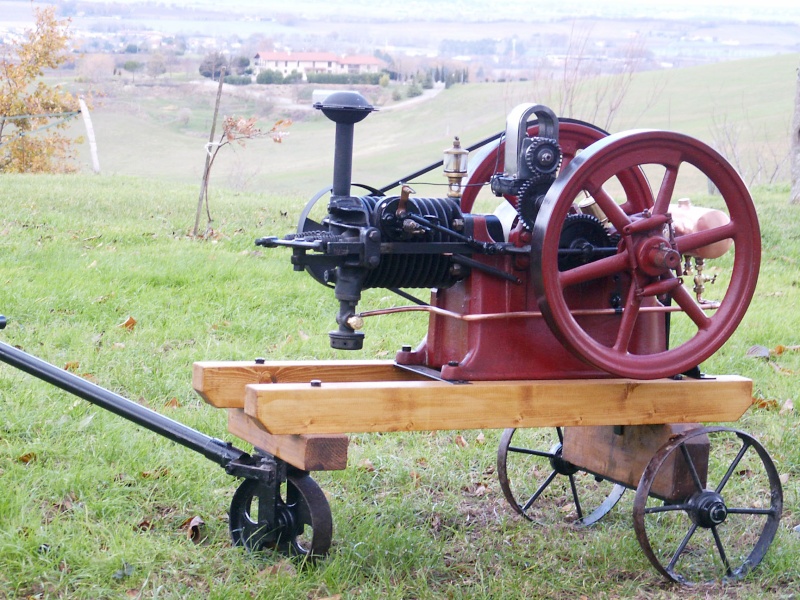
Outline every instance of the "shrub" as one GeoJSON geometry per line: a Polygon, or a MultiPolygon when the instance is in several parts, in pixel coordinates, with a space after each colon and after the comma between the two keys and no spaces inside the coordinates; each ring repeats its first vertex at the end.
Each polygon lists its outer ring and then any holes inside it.
{"type": "Polygon", "coordinates": [[[224,83],[234,85],[248,85],[252,83],[252,78],[248,75],[229,75],[224,78],[224,83]]]}
{"type": "Polygon", "coordinates": [[[273,70],[264,70],[259,73],[256,79],[256,83],[261,84],[280,84],[284,82],[284,78],[281,72],[273,70]]]}

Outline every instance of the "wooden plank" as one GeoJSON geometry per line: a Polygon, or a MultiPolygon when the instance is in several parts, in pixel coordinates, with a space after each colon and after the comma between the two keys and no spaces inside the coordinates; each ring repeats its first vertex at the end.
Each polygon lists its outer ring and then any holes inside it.
{"type": "Polygon", "coordinates": [[[375,381],[404,381],[425,380],[424,376],[399,368],[390,360],[353,361],[349,360],[328,360],[324,361],[273,361],[257,364],[253,361],[214,361],[196,362],[193,367],[192,383],[195,390],[207,403],[219,408],[244,408],[245,385],[260,383],[307,383],[314,379],[326,382],[375,381]]]}
{"type": "Polygon", "coordinates": [[[248,385],[245,397],[245,412],[258,420],[272,433],[333,433],[589,425],[623,425],[737,420],[752,403],[752,381],[735,375],[703,380],[667,380],[642,381],[623,379],[478,382],[460,385],[437,381],[414,382],[332,383],[316,387],[306,384],[248,385]]]}
{"type": "Polygon", "coordinates": [[[342,434],[274,435],[265,430],[259,422],[245,414],[242,409],[228,409],[228,431],[236,436],[300,469],[307,471],[342,470],[347,467],[347,450],[350,438],[342,434]]]}
{"type": "MultiPolygon", "coordinates": [[[[563,446],[562,455],[564,459],[580,468],[631,488],[636,488],[646,466],[659,449],[676,435],[701,425],[697,423],[674,423],[658,425],[631,425],[623,427],[620,433],[611,426],[585,427],[565,427],[563,433],[563,446]]],[[[669,500],[687,497],[696,488],[687,464],[680,452],[673,452],[663,464],[651,488],[651,495],[669,500]]],[[[705,484],[709,454],[709,444],[707,436],[698,436],[688,441],[687,446],[701,481],[705,484]]]]}

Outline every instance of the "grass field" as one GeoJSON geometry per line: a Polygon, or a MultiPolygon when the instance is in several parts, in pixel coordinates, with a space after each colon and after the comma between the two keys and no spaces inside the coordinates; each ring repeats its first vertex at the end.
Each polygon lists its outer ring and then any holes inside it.
{"type": "MultiPolygon", "coordinates": [[[[744,582],[682,590],[664,584],[642,555],[631,526],[631,493],[597,526],[582,530],[570,524],[570,513],[556,505],[536,524],[517,518],[503,500],[494,470],[499,431],[352,435],[348,470],[315,476],[330,499],[336,529],[331,556],[316,566],[294,564],[273,554],[252,556],[230,545],[226,513],[237,482],[204,458],[7,367],[0,367],[0,597],[17,598],[667,598],[794,598],[800,579],[800,487],[800,421],[786,400],[796,403],[800,352],[776,353],[769,362],[744,356],[753,343],[773,349],[798,344],[800,292],[800,207],[787,205],[787,186],[754,189],[764,242],[762,272],[751,310],[729,343],[703,366],[709,373],[735,373],[754,379],[757,404],[736,424],[766,444],[784,480],[784,517],[775,542],[761,567],[744,582]],[[205,521],[205,542],[195,545],[183,525],[195,515],[205,521]]],[[[287,252],[256,250],[254,238],[291,232],[302,203],[296,196],[217,189],[212,200],[215,236],[203,242],[186,237],[194,218],[196,186],[131,176],[3,176],[0,180],[4,209],[0,221],[0,250],[4,254],[0,312],[10,320],[1,339],[207,433],[241,444],[225,432],[225,414],[202,403],[191,389],[191,365],[196,360],[305,359],[334,357],[326,339],[336,310],[333,295],[306,276],[292,272],[287,252]],[[130,316],[137,320],[134,329],[119,327],[130,316]]],[[[346,355],[350,358],[390,358],[402,344],[415,344],[425,334],[426,318],[418,316],[387,316],[368,323],[365,350],[346,355]]],[[[362,307],[392,306],[396,301],[384,291],[367,292],[362,307]]]]}

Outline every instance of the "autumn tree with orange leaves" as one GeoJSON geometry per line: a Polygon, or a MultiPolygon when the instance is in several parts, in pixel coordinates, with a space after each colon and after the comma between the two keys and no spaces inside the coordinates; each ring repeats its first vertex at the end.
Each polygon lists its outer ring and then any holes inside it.
{"type": "Polygon", "coordinates": [[[73,141],[61,133],[78,110],[78,100],[57,85],[53,86],[41,81],[46,69],[55,69],[67,60],[66,51],[70,37],[68,30],[69,21],[59,21],[55,16],[55,7],[35,9],[35,25],[22,40],[3,46],[0,50],[0,172],[34,173],[43,172],[62,172],[74,170],[67,160],[72,158],[73,141]]]}

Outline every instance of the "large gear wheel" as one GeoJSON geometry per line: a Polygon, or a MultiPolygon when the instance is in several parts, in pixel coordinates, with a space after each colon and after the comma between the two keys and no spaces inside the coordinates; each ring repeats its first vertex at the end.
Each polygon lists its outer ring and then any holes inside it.
{"type": "Polygon", "coordinates": [[[566,217],[563,225],[559,244],[558,267],[562,272],[591,262],[606,255],[614,244],[606,229],[598,218],[589,214],[573,214],[566,217]]]}

